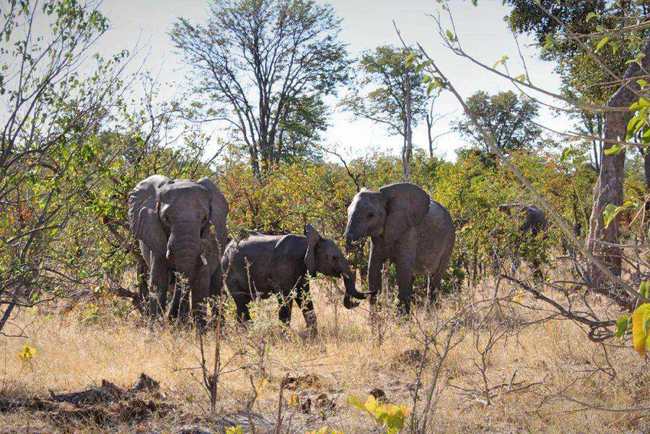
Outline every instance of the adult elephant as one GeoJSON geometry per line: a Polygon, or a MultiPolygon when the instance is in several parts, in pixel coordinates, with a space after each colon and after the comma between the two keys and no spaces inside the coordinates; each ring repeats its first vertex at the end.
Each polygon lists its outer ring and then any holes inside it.
{"type": "Polygon", "coordinates": [[[322,237],[312,225],[306,225],[304,236],[295,234],[281,235],[254,234],[238,241],[232,240],[226,248],[222,261],[222,269],[226,276],[225,280],[229,291],[236,304],[238,317],[241,321],[251,320],[248,305],[255,297],[266,298],[272,295],[276,295],[280,304],[279,319],[288,325],[291,319],[292,303],[294,299],[302,311],[306,324],[314,335],[316,331],[316,316],[311,298],[307,274],[315,276],[319,273],[329,276],[342,278],[346,289],[344,300],[345,307],[350,308],[357,306],[353,299],[365,298],[366,294],[355,291],[355,274],[347,260],[334,241],[322,237]]]}
{"type": "Polygon", "coordinates": [[[204,301],[207,297],[219,294],[222,286],[220,263],[222,249],[228,238],[226,225],[228,205],[223,195],[214,183],[207,178],[203,178],[196,182],[185,180],[173,180],[156,174],[139,182],[128,197],[128,217],[131,230],[139,241],[141,253],[148,267],[150,288],[148,304],[149,312],[156,317],[167,307],[167,293],[174,280],[174,272],[180,272],[189,279],[193,316],[200,326],[204,325],[205,313],[204,301]]]}
{"type": "Polygon", "coordinates": [[[355,242],[369,236],[371,241],[368,275],[369,293],[379,293],[382,284],[381,269],[387,259],[395,264],[399,289],[398,298],[400,310],[404,313],[409,313],[414,277],[415,273],[427,275],[429,279],[428,290],[430,301],[434,299],[436,291],[439,287],[442,275],[448,265],[455,240],[455,229],[450,215],[446,208],[431,199],[427,193],[419,187],[410,183],[397,183],[382,187],[378,192],[363,190],[354,197],[348,209],[348,220],[345,232],[347,246],[351,247],[355,242]]]}

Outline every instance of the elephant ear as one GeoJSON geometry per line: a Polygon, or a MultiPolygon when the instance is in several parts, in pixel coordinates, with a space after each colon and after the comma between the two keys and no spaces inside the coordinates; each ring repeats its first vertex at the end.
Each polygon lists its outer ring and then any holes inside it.
{"type": "Polygon", "coordinates": [[[321,235],[319,233],[310,223],[305,226],[304,232],[307,239],[307,247],[305,255],[305,263],[308,271],[311,276],[315,276],[317,271],[316,268],[316,260],[315,253],[316,247],[318,243],[321,239],[321,235]]]}
{"type": "Polygon", "coordinates": [[[397,240],[407,230],[420,224],[428,212],[430,204],[430,197],[426,192],[416,185],[409,183],[399,183],[381,187],[380,192],[386,201],[386,219],[384,229],[384,238],[390,242],[397,240]]]}
{"type": "Polygon", "coordinates": [[[153,175],[138,183],[128,196],[128,217],[130,229],[137,239],[140,240],[157,255],[164,256],[166,251],[167,237],[161,224],[158,213],[157,207],[157,192],[159,187],[170,181],[168,178],[158,175],[153,175]]]}
{"type": "Polygon", "coordinates": [[[210,195],[210,221],[215,229],[217,240],[222,251],[227,243],[228,236],[227,231],[227,216],[229,209],[228,204],[223,194],[213,182],[209,178],[205,177],[197,182],[209,191],[210,195]]]}

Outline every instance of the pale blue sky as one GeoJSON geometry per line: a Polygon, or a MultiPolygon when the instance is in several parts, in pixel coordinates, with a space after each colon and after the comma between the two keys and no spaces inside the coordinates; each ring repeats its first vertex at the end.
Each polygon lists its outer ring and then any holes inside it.
{"type": "MultiPolygon", "coordinates": [[[[333,6],[338,16],[343,19],[341,39],[349,45],[349,51],[353,56],[379,45],[399,43],[392,24],[394,18],[408,42],[420,42],[453,82],[465,97],[480,89],[490,93],[513,88],[509,83],[457,57],[444,48],[435,30],[433,19],[426,14],[436,13],[439,4],[434,0],[332,0],[326,2],[333,6]]],[[[200,22],[205,20],[208,0],[104,0],[101,10],[111,19],[111,29],[96,47],[101,54],[108,55],[123,48],[132,49],[137,43],[140,47],[139,56],[146,56],[145,67],[158,77],[161,82],[176,83],[165,90],[167,96],[179,91],[186,83],[187,69],[174,49],[167,34],[176,17],[181,16],[200,22]]],[[[508,12],[500,0],[479,0],[479,7],[473,7],[468,0],[452,0],[450,3],[460,39],[468,52],[491,65],[504,55],[509,55],[511,71],[516,75],[523,72],[514,40],[502,19],[508,12]]],[[[326,143],[334,146],[348,156],[360,156],[373,150],[399,154],[401,139],[387,136],[383,128],[368,121],[353,120],[349,113],[336,111],[331,118],[330,127],[325,135],[326,143]]],[[[526,38],[519,38],[533,83],[548,89],[557,90],[560,80],[553,74],[552,65],[538,59],[535,48],[530,46],[531,41],[526,38]]],[[[445,93],[439,100],[437,111],[441,113],[452,113],[436,128],[441,132],[448,129],[448,121],[460,115],[460,108],[451,95],[445,93]]],[[[436,153],[442,157],[453,158],[454,150],[463,144],[462,139],[452,133],[439,139],[436,153]]],[[[566,129],[567,121],[547,113],[542,113],[542,121],[551,128],[566,129]]],[[[426,147],[426,130],[418,127],[414,133],[415,146],[426,147]]]]}

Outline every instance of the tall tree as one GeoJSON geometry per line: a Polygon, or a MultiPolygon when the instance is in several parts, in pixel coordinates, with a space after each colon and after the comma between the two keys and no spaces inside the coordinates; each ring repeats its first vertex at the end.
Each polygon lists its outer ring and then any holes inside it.
{"type": "MultiPolygon", "coordinates": [[[[595,256],[602,258],[615,275],[620,276],[622,271],[623,255],[623,250],[619,243],[619,225],[616,217],[607,226],[604,222],[603,214],[607,207],[614,207],[622,205],[624,200],[624,180],[625,148],[618,145],[627,135],[628,123],[632,117],[629,107],[639,99],[640,86],[635,79],[641,76],[647,76],[647,72],[650,68],[650,38],[642,51],[643,56],[641,61],[631,63],[623,77],[623,83],[609,100],[606,106],[610,109],[605,113],[604,136],[604,151],[599,178],[594,188],[594,202],[590,222],[590,230],[587,242],[588,248],[595,256]]],[[[593,285],[599,287],[606,279],[596,267],[592,267],[590,274],[593,285]]]]}
{"type": "MultiPolygon", "coordinates": [[[[650,11],[650,4],[644,1],[574,0],[559,2],[552,0],[507,0],[503,2],[513,7],[507,19],[514,31],[531,34],[539,45],[541,58],[555,62],[555,69],[562,81],[562,92],[566,98],[577,103],[605,105],[619,85],[615,77],[622,77],[627,67],[626,62],[635,56],[642,47],[647,30],[642,27],[633,31],[622,31],[627,26],[637,25],[639,17],[645,17],[650,11]],[[593,50],[605,35],[610,43],[597,50],[593,50]]],[[[585,110],[575,110],[570,114],[576,121],[576,128],[585,135],[585,140],[592,148],[591,158],[595,167],[599,170],[604,137],[604,113],[585,110]]]]}
{"type": "MultiPolygon", "coordinates": [[[[108,29],[108,21],[96,8],[98,2],[85,2],[70,0],[55,0],[35,1],[24,0],[3,2],[0,23],[0,127],[0,333],[16,306],[28,306],[37,302],[43,292],[58,293],[61,281],[74,282],[74,278],[66,275],[62,263],[74,265],[78,257],[67,257],[55,247],[64,240],[63,231],[79,209],[75,206],[97,176],[97,172],[84,170],[90,160],[94,160],[100,150],[93,146],[93,137],[109,119],[113,108],[121,96],[125,84],[120,77],[127,54],[122,52],[108,61],[96,56],[96,64],[88,63],[93,45],[108,29]],[[80,73],[82,63],[90,74],[80,73]]],[[[103,168],[111,163],[110,155],[105,157],[103,168]]]]}
{"type": "MultiPolygon", "coordinates": [[[[602,213],[609,207],[620,206],[623,202],[623,192],[625,152],[612,152],[626,136],[626,125],[632,115],[625,111],[639,96],[639,86],[633,79],[647,74],[648,39],[649,31],[645,22],[650,6],[646,1],[614,1],[608,0],[556,2],[552,0],[506,0],[513,8],[508,20],[515,31],[532,33],[542,49],[542,57],[556,62],[556,70],[562,78],[564,94],[569,101],[607,106],[608,110],[598,113],[588,110],[581,110],[578,117],[582,122],[581,129],[594,139],[594,154],[598,153],[599,146],[603,151],[601,156],[595,155],[595,163],[600,158],[599,177],[594,189],[594,200],[587,243],[588,250],[597,257],[602,258],[614,275],[620,275],[622,270],[622,251],[618,245],[619,229],[616,217],[609,225],[604,225],[602,213]]],[[[600,287],[604,276],[593,266],[590,274],[593,287],[600,287]]],[[[647,167],[650,167],[650,153],[641,151],[647,167]]]]}
{"type": "MultiPolygon", "coordinates": [[[[542,143],[541,128],[533,121],[539,112],[537,103],[529,99],[520,98],[512,91],[501,92],[491,96],[483,91],[478,91],[467,99],[466,103],[469,109],[476,117],[482,129],[489,131],[494,137],[498,148],[506,152],[522,149],[531,149],[542,143]]],[[[453,129],[468,139],[476,146],[489,153],[489,147],[484,142],[481,132],[477,130],[468,116],[464,116],[453,125],[453,129]]]]}
{"type": "Polygon", "coordinates": [[[287,155],[287,139],[293,144],[313,140],[315,132],[324,130],[326,113],[322,98],[335,92],[338,84],[346,80],[349,62],[344,44],[338,40],[340,21],[330,6],[317,4],[310,0],[212,0],[206,25],[195,24],[184,18],[178,18],[170,34],[173,42],[180,50],[198,78],[195,88],[200,95],[210,99],[210,118],[227,122],[246,147],[254,173],[259,177],[287,155]]]}
{"type": "Polygon", "coordinates": [[[426,113],[428,97],[424,87],[423,75],[409,59],[409,56],[415,56],[415,51],[407,48],[400,49],[388,46],[379,46],[374,51],[365,53],[361,58],[359,62],[361,73],[350,95],[345,98],[342,104],[352,112],[355,116],[368,119],[387,127],[389,134],[400,135],[403,139],[402,155],[403,175],[407,181],[410,177],[410,165],[413,147],[413,128],[426,113]]]}

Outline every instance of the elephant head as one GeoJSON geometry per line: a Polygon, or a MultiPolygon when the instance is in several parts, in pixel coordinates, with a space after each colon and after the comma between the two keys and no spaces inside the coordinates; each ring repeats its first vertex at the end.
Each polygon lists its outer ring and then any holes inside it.
{"type": "Polygon", "coordinates": [[[225,199],[219,190],[207,177],[197,182],[182,180],[171,180],[165,177],[154,175],[140,182],[129,196],[129,221],[133,232],[156,256],[165,257],[171,267],[180,272],[191,274],[201,265],[208,265],[203,250],[210,233],[209,224],[213,225],[220,245],[224,246],[226,238],[226,220],[228,209],[225,199]]]}
{"type": "Polygon", "coordinates": [[[348,208],[348,220],[345,232],[346,240],[346,246],[350,247],[354,243],[366,237],[382,237],[388,243],[395,241],[409,229],[418,226],[427,214],[430,204],[430,198],[426,192],[416,185],[408,183],[397,183],[382,187],[377,193],[364,189],[355,196],[348,208]]]}
{"type": "Polygon", "coordinates": [[[352,302],[352,298],[361,299],[365,298],[368,294],[356,290],[356,275],[342,251],[335,242],[329,239],[324,239],[312,225],[308,224],[305,228],[305,235],[307,239],[307,248],[305,256],[305,262],[307,270],[312,277],[319,273],[334,277],[342,277],[346,292],[345,291],[344,303],[345,307],[349,309],[357,306],[359,304],[352,302]]]}

